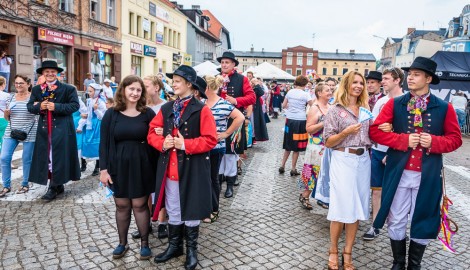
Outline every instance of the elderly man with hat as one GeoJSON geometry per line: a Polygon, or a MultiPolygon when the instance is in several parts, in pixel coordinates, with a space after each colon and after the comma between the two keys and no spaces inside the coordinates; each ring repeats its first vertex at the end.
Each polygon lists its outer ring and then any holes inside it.
{"type": "MultiPolygon", "coordinates": [[[[194,69],[186,65],[182,65],[172,73],[166,75],[173,80],[173,88],[176,96],[176,100],[165,103],[151,123],[147,139],[149,144],[160,152],[157,167],[156,190],[156,203],[155,212],[159,212],[164,202],[169,218],[169,241],[167,249],[153,259],[157,263],[161,263],[183,254],[183,235],[186,240],[187,251],[185,269],[194,269],[197,264],[197,245],[200,220],[209,216],[212,210],[211,201],[211,185],[209,153],[217,143],[217,138],[215,121],[210,109],[194,97],[194,90],[200,90],[197,81],[197,75],[194,69]],[[155,131],[163,127],[163,135],[155,131]]],[[[199,92],[203,98],[205,93],[199,92]]]]}
{"type": "Polygon", "coordinates": [[[369,103],[370,111],[372,111],[377,101],[386,95],[381,92],[381,89],[382,73],[377,71],[370,71],[366,78],[367,89],[369,94],[369,103]]]}
{"type": "MultiPolygon", "coordinates": [[[[221,71],[224,81],[219,95],[237,108],[243,113],[247,107],[256,103],[256,96],[247,77],[244,76],[238,73],[236,67],[239,63],[232,52],[225,51],[222,56],[217,58],[217,60],[221,65],[221,71]]],[[[237,173],[241,173],[241,168],[237,168],[238,155],[243,154],[247,147],[247,143],[246,132],[239,132],[237,136],[231,136],[226,139],[226,154],[223,156],[219,172],[220,178],[225,177],[227,184],[227,189],[225,193],[225,198],[229,198],[233,196],[233,187],[236,181],[237,173]],[[232,144],[232,138],[238,137],[241,138],[232,144]]],[[[228,127],[232,124],[233,120],[229,118],[228,127]]],[[[245,124],[243,124],[240,130],[245,131],[245,124]]]]}
{"type": "Polygon", "coordinates": [[[410,93],[388,100],[370,129],[370,138],[378,143],[389,147],[383,182],[381,207],[374,221],[373,228],[382,228],[386,220],[393,254],[393,269],[405,269],[406,261],[406,236],[408,217],[411,221],[410,242],[408,253],[408,269],[420,269],[423,255],[428,243],[438,235],[440,224],[440,204],[443,192],[442,187],[443,153],[453,152],[463,144],[455,112],[451,104],[440,99],[430,92],[430,84],[439,84],[439,78],[435,73],[437,64],[429,58],[417,57],[409,68],[401,68],[407,72],[407,82],[410,93]],[[391,132],[383,132],[378,126],[385,123],[391,124],[393,128],[391,132]]]}
{"type": "Polygon", "coordinates": [[[43,62],[41,68],[37,68],[37,73],[44,76],[45,82],[32,88],[32,93],[27,106],[29,112],[35,114],[39,115],[36,143],[34,149],[29,179],[32,182],[44,185],[50,180],[48,192],[41,198],[47,202],[54,200],[56,196],[64,192],[64,184],[71,180],[80,180],[80,166],[78,156],[77,145],[72,114],[80,108],[76,88],[71,85],[59,82],[56,75],[64,70],[58,66],[57,62],[48,60],[43,62]]]}

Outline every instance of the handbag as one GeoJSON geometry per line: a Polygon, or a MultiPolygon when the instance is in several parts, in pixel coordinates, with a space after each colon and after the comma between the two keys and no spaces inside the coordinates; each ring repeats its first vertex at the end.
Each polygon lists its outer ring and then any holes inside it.
{"type": "Polygon", "coordinates": [[[11,121],[10,124],[9,122],[11,131],[10,133],[10,137],[14,139],[19,141],[23,141],[26,140],[34,125],[35,118],[33,118],[33,120],[29,129],[27,133],[26,131],[19,129],[11,129],[11,121]]]}
{"type": "Polygon", "coordinates": [[[440,234],[438,238],[443,245],[444,250],[447,250],[454,254],[456,251],[453,246],[454,244],[453,240],[453,236],[457,233],[458,229],[457,223],[450,218],[448,213],[450,208],[453,204],[451,200],[448,197],[446,193],[444,167],[442,169],[443,198],[442,200],[441,211],[441,217],[440,234]]]}

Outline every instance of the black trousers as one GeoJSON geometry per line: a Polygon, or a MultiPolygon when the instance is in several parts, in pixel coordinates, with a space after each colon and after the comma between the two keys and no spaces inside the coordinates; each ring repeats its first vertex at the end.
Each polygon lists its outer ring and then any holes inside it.
{"type": "Polygon", "coordinates": [[[225,149],[215,149],[217,150],[212,150],[210,153],[211,175],[212,197],[212,212],[216,212],[219,211],[220,186],[220,185],[218,177],[219,169],[222,157],[224,155],[225,149]]]}

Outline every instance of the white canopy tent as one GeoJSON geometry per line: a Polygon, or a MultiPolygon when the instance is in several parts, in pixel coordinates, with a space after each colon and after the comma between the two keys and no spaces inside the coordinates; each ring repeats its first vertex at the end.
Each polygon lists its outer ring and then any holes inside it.
{"type": "Polygon", "coordinates": [[[291,81],[295,80],[295,77],[288,73],[271,64],[267,62],[265,62],[253,68],[254,69],[249,69],[244,72],[244,75],[246,75],[246,72],[251,71],[253,72],[255,77],[260,77],[264,79],[262,80],[272,80],[270,79],[275,78],[278,80],[289,80],[291,81]]]}
{"type": "Polygon", "coordinates": [[[218,66],[209,61],[206,61],[193,67],[197,73],[199,75],[197,76],[213,75],[219,74],[220,73],[216,70],[218,66]]]}

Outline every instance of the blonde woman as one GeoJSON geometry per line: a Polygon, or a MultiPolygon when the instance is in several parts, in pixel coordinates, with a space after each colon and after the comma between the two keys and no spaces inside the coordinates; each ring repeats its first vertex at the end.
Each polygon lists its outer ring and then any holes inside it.
{"type": "MultiPolygon", "coordinates": [[[[219,201],[221,185],[218,176],[220,164],[226,148],[225,139],[238,129],[243,123],[244,119],[244,115],[230,103],[217,94],[224,81],[223,76],[217,75],[219,76],[206,76],[205,78],[207,86],[205,93],[207,97],[205,103],[211,110],[216,122],[217,134],[218,143],[210,153],[211,169],[212,195],[212,212],[211,217],[203,221],[207,223],[211,223],[217,220],[219,213],[219,201]],[[227,126],[229,117],[234,120],[228,128],[227,126]]],[[[227,189],[232,188],[235,180],[227,179],[227,189]]]]}
{"type": "Polygon", "coordinates": [[[324,134],[325,146],[333,149],[332,153],[330,169],[330,205],[327,219],[331,221],[330,228],[330,242],[328,269],[338,269],[338,241],[344,226],[346,233],[346,239],[343,253],[343,269],[354,269],[351,254],[358,227],[359,220],[368,220],[370,212],[369,207],[370,172],[371,172],[369,150],[371,143],[369,136],[369,127],[372,123],[372,120],[358,123],[360,106],[368,109],[368,96],[365,86],[366,82],[363,75],[355,71],[350,71],[343,76],[339,87],[335,94],[336,103],[327,113],[324,123],[324,134]]]}

